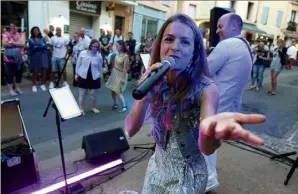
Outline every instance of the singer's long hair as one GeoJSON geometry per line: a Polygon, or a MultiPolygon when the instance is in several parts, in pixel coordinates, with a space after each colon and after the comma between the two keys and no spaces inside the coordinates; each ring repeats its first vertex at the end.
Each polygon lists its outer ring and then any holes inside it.
{"type": "MultiPolygon", "coordinates": [[[[178,104],[177,108],[182,107],[189,93],[198,83],[201,76],[205,76],[209,77],[209,72],[207,64],[206,54],[203,42],[202,34],[201,34],[199,29],[195,22],[189,17],[187,15],[179,13],[172,16],[165,21],[160,30],[153,45],[152,49],[150,62],[150,66],[156,63],[161,61],[160,54],[160,47],[163,35],[167,26],[173,22],[178,21],[190,27],[194,34],[194,48],[192,60],[190,67],[186,69],[177,77],[175,86],[174,87],[174,94],[170,98],[166,114],[164,120],[168,129],[171,127],[171,121],[170,108],[172,104],[178,104]]],[[[163,102],[161,102],[161,95],[159,91],[153,91],[153,93],[150,104],[150,115],[154,117],[155,114],[159,112],[163,102]]],[[[178,109],[182,111],[182,108],[178,109]]]]}

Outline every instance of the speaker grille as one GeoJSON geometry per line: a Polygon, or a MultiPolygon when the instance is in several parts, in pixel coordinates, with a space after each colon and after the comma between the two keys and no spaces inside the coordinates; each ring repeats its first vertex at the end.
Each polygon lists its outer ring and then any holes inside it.
{"type": "Polygon", "coordinates": [[[83,137],[82,147],[85,151],[86,156],[86,160],[92,161],[101,160],[112,160],[116,157],[120,157],[122,153],[126,151],[130,148],[122,128],[117,128],[105,131],[96,133],[89,135],[83,137]]]}

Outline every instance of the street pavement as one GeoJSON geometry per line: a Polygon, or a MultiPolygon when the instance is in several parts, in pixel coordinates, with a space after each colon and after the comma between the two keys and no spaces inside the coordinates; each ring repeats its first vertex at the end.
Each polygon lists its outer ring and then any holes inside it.
{"type": "MultiPolygon", "coordinates": [[[[280,74],[278,92],[277,96],[269,96],[266,94],[270,81],[268,69],[266,70],[264,80],[264,88],[257,92],[246,90],[243,96],[243,104],[241,112],[250,113],[259,113],[267,115],[267,120],[264,124],[246,127],[263,138],[266,146],[280,152],[289,152],[298,148],[298,68],[294,66],[292,71],[284,71],[280,74]]],[[[224,144],[222,151],[219,151],[218,167],[219,171],[219,175],[222,185],[218,193],[294,193],[298,188],[291,186],[285,189],[281,183],[289,168],[269,161],[261,156],[257,156],[232,147],[224,144]],[[231,181],[230,174],[232,172],[234,177],[231,181]],[[232,163],[228,157],[233,158],[232,163]],[[246,161],[249,157],[252,161],[246,161]],[[257,187],[252,184],[258,183],[257,187]]],[[[32,93],[30,82],[25,79],[23,88],[25,93],[19,96],[22,108],[24,120],[30,140],[37,153],[40,171],[42,180],[53,180],[61,170],[61,166],[54,110],[50,109],[46,118],[42,117],[49,98],[48,92],[42,92],[32,93]]],[[[62,123],[63,144],[68,164],[69,171],[73,170],[72,161],[82,159],[85,153],[81,150],[82,136],[123,126],[125,117],[127,113],[120,113],[111,110],[112,100],[108,91],[104,86],[99,91],[97,99],[98,107],[101,111],[98,115],[87,111],[85,116],[73,119],[62,123]]],[[[122,189],[131,189],[140,191],[148,159],[148,158],[117,178],[115,178],[116,182],[111,181],[104,184],[105,193],[115,193],[122,189]],[[120,186],[116,188],[112,187],[113,183],[120,186]],[[126,182],[131,179],[131,183],[126,182]]],[[[132,140],[138,143],[144,143],[152,141],[147,135],[150,130],[150,121],[148,121],[141,134],[132,140]]],[[[132,105],[131,89],[135,82],[131,82],[127,90],[124,95],[126,99],[128,107],[132,105]]],[[[6,88],[2,86],[2,99],[8,99],[6,88]]],[[[71,88],[76,99],[78,95],[77,88],[71,88]]],[[[87,100],[86,100],[86,110],[91,110],[87,100]]],[[[98,188],[89,193],[100,193],[98,188]]],[[[298,181],[294,174],[293,182],[298,181]]],[[[80,170],[85,169],[81,165],[80,170]]]]}
{"type": "MultiPolygon", "coordinates": [[[[285,178],[290,169],[290,167],[276,161],[270,160],[269,158],[246,151],[224,143],[217,153],[217,169],[220,183],[220,187],[216,189],[216,194],[293,194],[297,194],[298,186],[297,182],[298,180],[297,172],[296,171],[286,187],[282,184],[285,178]]],[[[120,169],[110,172],[104,172],[105,176],[100,174],[80,182],[88,192],[88,194],[118,194],[120,191],[131,190],[141,193],[149,157],[153,154],[150,152],[140,161],[140,156],[137,165],[132,164],[125,165],[125,171],[116,177],[114,176],[120,173],[120,169]],[[92,188],[90,185],[94,185],[92,188]]],[[[41,183],[24,189],[18,193],[26,194],[52,184],[63,180],[62,177],[61,160],[58,154],[55,157],[45,160],[39,162],[39,170],[41,179],[41,183]]],[[[64,154],[65,156],[68,178],[84,172],[95,167],[83,161],[74,164],[74,161],[79,161],[84,158],[84,151],[81,149],[75,149],[64,154]]],[[[146,123],[134,138],[128,139],[131,149],[123,154],[124,161],[128,161],[144,152],[141,150],[134,150],[133,145],[144,143],[153,143],[153,139],[147,135],[151,125],[146,123]]],[[[75,135],[80,137],[85,133],[79,133],[75,135]]],[[[50,194],[57,194],[60,192],[54,192],[50,194]]],[[[41,146],[36,149],[41,149],[41,146]]],[[[65,141],[69,141],[67,138],[65,141]]]]}
{"type": "MultiPolygon", "coordinates": [[[[294,66],[292,71],[283,70],[278,78],[278,92],[276,96],[270,96],[266,94],[269,88],[270,81],[269,72],[267,68],[264,75],[264,86],[259,92],[253,91],[245,90],[243,97],[241,112],[248,113],[260,113],[267,116],[267,121],[263,124],[252,126],[247,126],[247,128],[264,138],[266,145],[280,152],[290,151],[298,147],[298,68],[294,66]]],[[[46,144],[50,144],[57,141],[57,132],[55,120],[55,114],[53,108],[50,109],[46,118],[43,118],[43,114],[49,99],[49,93],[40,91],[32,94],[30,81],[24,79],[24,94],[19,96],[23,113],[24,120],[31,143],[35,146],[41,146],[46,144]]],[[[98,108],[102,111],[98,114],[91,113],[88,98],[86,101],[86,115],[63,122],[61,126],[63,138],[71,139],[71,136],[77,133],[89,131],[99,131],[108,130],[113,128],[122,126],[124,119],[128,112],[124,113],[120,113],[111,110],[112,101],[109,90],[103,85],[99,91],[97,97],[98,108]],[[118,123],[121,125],[114,125],[118,123]]],[[[133,85],[135,85],[135,80],[129,83],[128,88],[124,94],[128,107],[131,107],[133,100],[131,94],[133,85]]],[[[38,153],[41,159],[51,158],[57,154],[57,151],[47,152],[38,153]]],[[[78,142],[65,145],[67,152],[80,147],[79,138],[78,142]]],[[[6,88],[2,85],[2,99],[8,99],[6,88]]],[[[78,88],[70,87],[76,99],[78,96],[78,88]]],[[[68,66],[68,72],[71,72],[71,66],[68,66]]]]}

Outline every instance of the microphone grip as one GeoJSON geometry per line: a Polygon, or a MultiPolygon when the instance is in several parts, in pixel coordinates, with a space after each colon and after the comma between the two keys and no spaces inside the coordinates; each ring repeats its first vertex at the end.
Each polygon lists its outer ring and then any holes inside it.
{"type": "Polygon", "coordinates": [[[147,95],[147,94],[161,79],[170,68],[170,66],[166,65],[164,66],[162,66],[162,68],[156,70],[151,72],[148,76],[137,88],[133,90],[132,95],[135,100],[140,100],[147,95]]]}

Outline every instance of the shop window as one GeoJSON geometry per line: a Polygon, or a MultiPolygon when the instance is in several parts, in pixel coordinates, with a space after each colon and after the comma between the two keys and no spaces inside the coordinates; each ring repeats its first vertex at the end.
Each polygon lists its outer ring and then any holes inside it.
{"type": "Polygon", "coordinates": [[[18,22],[18,26],[19,30],[24,32],[27,34],[28,34],[30,29],[28,29],[28,6],[27,2],[16,2],[2,1],[1,4],[1,25],[8,28],[10,24],[8,23],[12,20],[16,20],[18,22]]]}
{"type": "Polygon", "coordinates": [[[196,15],[196,5],[194,5],[190,4],[188,8],[188,14],[191,18],[195,19],[196,15]]]}
{"type": "Polygon", "coordinates": [[[153,38],[157,35],[158,24],[158,20],[150,17],[143,17],[142,24],[142,29],[141,40],[142,40],[146,39],[147,33],[150,32],[153,38]]]}

